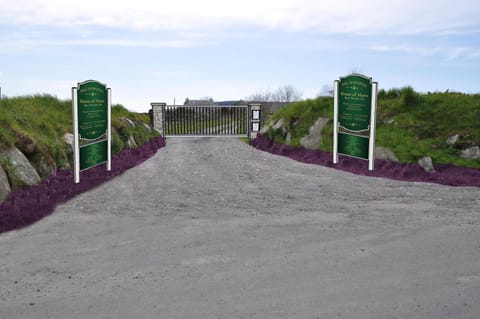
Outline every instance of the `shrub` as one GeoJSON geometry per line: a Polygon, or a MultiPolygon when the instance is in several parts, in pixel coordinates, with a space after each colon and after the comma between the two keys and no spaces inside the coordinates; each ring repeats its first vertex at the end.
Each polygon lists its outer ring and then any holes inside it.
{"type": "Polygon", "coordinates": [[[422,102],[422,98],[420,94],[416,92],[415,92],[413,88],[409,86],[406,87],[401,89],[400,94],[401,92],[402,103],[405,108],[410,109],[417,106],[422,102]]]}

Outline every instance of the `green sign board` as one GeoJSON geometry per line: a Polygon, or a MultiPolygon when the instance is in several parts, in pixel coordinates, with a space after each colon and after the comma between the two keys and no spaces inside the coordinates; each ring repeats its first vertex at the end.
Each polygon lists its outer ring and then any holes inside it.
{"type": "Polygon", "coordinates": [[[80,169],[81,171],[97,165],[103,163],[107,161],[107,140],[95,143],[80,147],[80,169]]]}
{"type": "Polygon", "coordinates": [[[365,136],[354,135],[342,133],[338,133],[338,152],[342,154],[346,154],[355,157],[363,159],[368,159],[369,142],[369,138],[365,136]]]}
{"type": "Polygon", "coordinates": [[[378,85],[376,82],[372,82],[370,78],[360,74],[352,74],[335,81],[334,110],[334,147],[333,162],[338,164],[338,154],[369,160],[369,169],[373,171],[375,140],[376,95],[378,85]]]}
{"type": "Polygon", "coordinates": [[[108,92],[106,86],[96,81],[88,81],[79,85],[78,92],[78,127],[80,139],[85,141],[90,140],[95,140],[104,137],[106,140],[107,120],[107,112],[108,108],[107,104],[108,96],[108,92]]]}
{"type": "Polygon", "coordinates": [[[371,110],[371,98],[372,87],[371,80],[362,76],[356,75],[351,75],[340,79],[338,89],[339,108],[338,115],[339,127],[354,132],[369,131],[371,110]]]}
{"type": "Polygon", "coordinates": [[[107,162],[107,170],[111,169],[111,163],[110,159],[111,155],[110,148],[111,143],[110,132],[110,90],[103,84],[96,81],[90,80],[78,84],[77,88],[73,88],[73,97],[72,101],[73,107],[74,134],[75,148],[74,154],[75,158],[75,183],[79,183],[79,172],[100,164],[107,162]]]}

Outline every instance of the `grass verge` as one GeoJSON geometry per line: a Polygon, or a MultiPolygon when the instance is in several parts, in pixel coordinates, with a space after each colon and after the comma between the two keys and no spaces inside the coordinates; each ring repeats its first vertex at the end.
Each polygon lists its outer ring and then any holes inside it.
{"type": "MultiPolygon", "coordinates": [[[[465,159],[460,157],[461,150],[475,146],[480,145],[480,94],[471,94],[440,92],[424,94],[416,92],[410,87],[400,89],[380,90],[378,96],[376,145],[390,148],[396,155],[401,163],[417,162],[422,156],[430,156],[435,163],[446,164],[475,168],[480,168],[480,160],[465,159]],[[460,140],[454,145],[448,145],[447,138],[459,134],[460,140]]],[[[280,119],[284,120],[283,129],[269,130],[268,136],[273,141],[294,146],[300,146],[300,139],[308,133],[309,129],[319,117],[325,117],[331,119],[323,131],[323,136],[329,137],[333,136],[333,97],[320,97],[316,99],[293,103],[271,115],[267,122],[272,124],[280,119]],[[290,142],[286,142],[286,132],[290,133],[290,142]]],[[[319,148],[325,151],[331,152],[333,148],[332,138],[323,138],[319,148]]]]}

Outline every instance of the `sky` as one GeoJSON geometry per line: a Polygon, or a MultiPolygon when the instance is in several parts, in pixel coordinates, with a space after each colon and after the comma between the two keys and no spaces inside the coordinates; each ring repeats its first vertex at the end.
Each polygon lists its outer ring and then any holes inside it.
{"type": "Polygon", "coordinates": [[[108,0],[0,0],[0,86],[3,94],[10,97],[37,94],[50,94],[62,99],[71,99],[71,88],[86,80],[92,79],[107,84],[112,90],[113,103],[118,103],[135,112],[148,112],[151,102],[183,103],[186,98],[195,99],[210,97],[217,101],[243,99],[259,91],[273,90],[284,85],[292,85],[303,93],[303,98],[316,98],[338,78],[353,72],[364,74],[379,83],[379,89],[401,88],[408,85],[421,92],[450,90],[468,93],[480,93],[480,2],[476,0],[361,0],[244,0],[240,1],[214,0],[192,1],[108,0]]]}

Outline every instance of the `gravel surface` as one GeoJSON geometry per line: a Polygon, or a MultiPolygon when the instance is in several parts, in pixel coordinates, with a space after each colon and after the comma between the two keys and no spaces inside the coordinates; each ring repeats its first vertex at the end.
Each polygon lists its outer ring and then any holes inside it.
{"type": "Polygon", "coordinates": [[[0,318],[356,318],[480,318],[480,199],[478,187],[452,187],[435,184],[406,182],[357,175],[317,165],[305,164],[257,150],[235,139],[171,139],[155,156],[112,180],[57,207],[53,213],[30,227],[0,234],[0,318]]]}

